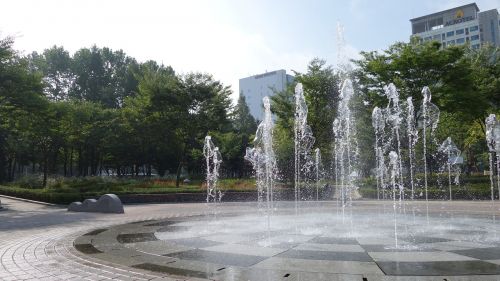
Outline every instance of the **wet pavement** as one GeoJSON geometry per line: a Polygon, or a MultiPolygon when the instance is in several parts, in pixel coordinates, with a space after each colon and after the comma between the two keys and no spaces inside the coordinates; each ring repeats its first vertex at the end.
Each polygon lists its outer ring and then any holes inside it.
{"type": "Polygon", "coordinates": [[[123,215],[68,213],[64,208],[37,204],[2,198],[5,209],[0,215],[0,280],[207,280],[431,280],[500,280],[500,223],[496,221],[500,216],[500,203],[480,202],[411,202],[398,208],[395,216],[391,202],[359,201],[343,212],[332,202],[310,202],[303,205],[296,216],[291,202],[280,202],[270,218],[258,210],[255,203],[222,203],[215,210],[203,204],[167,204],[127,205],[123,215]]]}

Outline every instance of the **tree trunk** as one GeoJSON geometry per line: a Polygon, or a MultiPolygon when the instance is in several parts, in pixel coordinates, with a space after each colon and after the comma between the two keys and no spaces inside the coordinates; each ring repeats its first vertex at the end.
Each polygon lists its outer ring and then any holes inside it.
{"type": "Polygon", "coordinates": [[[43,187],[46,187],[47,181],[48,165],[48,158],[47,160],[48,156],[46,155],[44,155],[44,160],[43,177],[43,187]]]}
{"type": "Polygon", "coordinates": [[[68,156],[67,149],[65,146],[64,151],[64,161],[63,165],[64,173],[64,177],[68,176],[67,175],[67,168],[68,156]]]}
{"type": "Polygon", "coordinates": [[[16,157],[14,157],[13,162],[11,176],[10,175],[11,180],[14,180],[15,179],[16,167],[16,166],[18,162],[16,157]]]}
{"type": "Polygon", "coordinates": [[[73,174],[73,146],[70,151],[69,161],[69,165],[70,175],[72,178],[73,174]]]}
{"type": "Polygon", "coordinates": [[[78,176],[82,176],[83,174],[83,165],[82,154],[82,150],[80,146],[78,149],[78,176]]]}
{"type": "Polygon", "coordinates": [[[176,187],[178,188],[180,185],[180,177],[182,169],[183,163],[182,159],[179,163],[176,174],[176,187]]]}
{"type": "Polygon", "coordinates": [[[52,174],[56,174],[57,172],[57,161],[59,153],[59,149],[57,148],[52,151],[54,151],[52,157],[50,165],[51,167],[50,171],[52,174]]]}
{"type": "Polygon", "coordinates": [[[7,169],[7,179],[8,181],[12,181],[12,162],[15,161],[11,158],[10,157],[8,162],[7,169]]]}

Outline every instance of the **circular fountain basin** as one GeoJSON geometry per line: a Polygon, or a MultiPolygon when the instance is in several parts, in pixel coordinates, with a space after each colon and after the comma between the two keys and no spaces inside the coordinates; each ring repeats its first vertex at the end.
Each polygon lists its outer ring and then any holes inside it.
{"type": "Polygon", "coordinates": [[[75,240],[74,246],[84,253],[115,263],[169,275],[218,280],[336,280],[351,276],[355,280],[389,280],[405,276],[428,276],[429,280],[436,280],[435,276],[475,276],[481,280],[481,275],[500,276],[500,225],[497,221],[500,217],[500,203],[478,202],[410,202],[393,205],[393,201],[357,201],[351,207],[341,208],[334,202],[303,202],[296,208],[294,202],[278,202],[276,208],[269,212],[256,208],[254,204],[243,203],[240,211],[234,212],[234,203],[230,211],[226,211],[227,204],[222,204],[214,208],[208,205],[206,215],[179,217],[131,223],[92,231],[75,240]]]}

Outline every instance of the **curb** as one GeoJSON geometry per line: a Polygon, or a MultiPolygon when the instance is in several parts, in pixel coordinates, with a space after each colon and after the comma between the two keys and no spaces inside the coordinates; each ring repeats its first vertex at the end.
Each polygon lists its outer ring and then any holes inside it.
{"type": "MultiPolygon", "coordinates": [[[[54,207],[64,207],[64,205],[55,204],[38,201],[31,200],[22,198],[14,197],[1,194],[0,193],[0,197],[1,197],[9,199],[21,201],[31,203],[37,204],[54,207]]],[[[0,209],[2,209],[1,207],[0,209]]]]}

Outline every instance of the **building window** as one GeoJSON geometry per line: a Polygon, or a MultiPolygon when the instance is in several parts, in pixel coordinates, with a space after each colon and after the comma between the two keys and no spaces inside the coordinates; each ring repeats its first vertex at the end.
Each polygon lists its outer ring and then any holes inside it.
{"type": "Polygon", "coordinates": [[[426,38],[425,36],[424,41],[428,41],[432,39],[432,37],[430,36],[427,37],[426,38]]]}
{"type": "Polygon", "coordinates": [[[442,44],[443,48],[446,47],[446,42],[443,42],[442,44]]]}
{"type": "Polygon", "coordinates": [[[460,34],[464,34],[464,29],[459,29],[455,31],[457,35],[460,34]]]}
{"type": "Polygon", "coordinates": [[[449,31],[451,32],[447,32],[446,35],[448,37],[454,36],[454,31],[449,31]]]}
{"type": "Polygon", "coordinates": [[[458,38],[457,40],[456,38],[456,43],[459,44],[461,44],[465,43],[465,38],[458,38]]]}
{"type": "Polygon", "coordinates": [[[473,46],[472,44],[472,49],[479,49],[480,45],[478,44],[474,44],[473,46]]]}
{"type": "Polygon", "coordinates": [[[479,35],[475,35],[471,36],[471,41],[478,40],[479,40],[479,35]]]}
{"type": "Polygon", "coordinates": [[[451,40],[447,42],[447,45],[454,45],[455,44],[455,40],[451,40]]]}
{"type": "Polygon", "coordinates": [[[439,35],[434,35],[433,38],[433,40],[435,40],[439,41],[441,36],[438,34],[439,35]]]}
{"type": "Polygon", "coordinates": [[[445,39],[445,34],[443,32],[442,37],[443,42],[445,39]]]}
{"type": "Polygon", "coordinates": [[[465,31],[466,35],[469,35],[469,28],[465,28],[465,31]]]}
{"type": "Polygon", "coordinates": [[[471,26],[469,30],[471,31],[469,32],[477,31],[478,30],[478,26],[473,26],[472,27],[471,26]]]}

